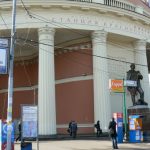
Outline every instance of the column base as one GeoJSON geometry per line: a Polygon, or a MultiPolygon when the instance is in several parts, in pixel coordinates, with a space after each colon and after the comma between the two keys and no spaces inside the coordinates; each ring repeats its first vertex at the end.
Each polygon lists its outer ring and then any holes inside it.
{"type": "Polygon", "coordinates": [[[40,135],[38,136],[39,140],[44,140],[57,139],[58,137],[58,135],[54,134],[56,135],[40,135]]]}

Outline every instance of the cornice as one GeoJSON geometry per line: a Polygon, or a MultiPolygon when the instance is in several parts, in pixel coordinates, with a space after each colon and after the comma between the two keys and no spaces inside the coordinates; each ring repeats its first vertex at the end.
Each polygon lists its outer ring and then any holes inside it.
{"type": "MultiPolygon", "coordinates": [[[[134,21],[139,21],[143,23],[144,24],[150,24],[150,18],[147,17],[141,14],[137,13],[133,11],[129,11],[124,9],[119,8],[105,5],[96,3],[81,2],[77,1],[58,0],[43,0],[45,1],[37,0],[24,0],[24,3],[26,7],[30,10],[31,9],[37,9],[37,8],[42,10],[43,9],[52,9],[57,8],[67,10],[75,9],[83,11],[94,11],[98,13],[112,13],[117,16],[122,16],[131,18],[134,21]]],[[[4,11],[5,10],[12,10],[12,1],[6,1],[2,2],[1,1],[0,10],[4,11]]],[[[24,9],[20,0],[19,2],[18,0],[17,5],[17,10],[22,9],[24,9]]],[[[132,5],[134,4],[129,4],[132,5]]]]}

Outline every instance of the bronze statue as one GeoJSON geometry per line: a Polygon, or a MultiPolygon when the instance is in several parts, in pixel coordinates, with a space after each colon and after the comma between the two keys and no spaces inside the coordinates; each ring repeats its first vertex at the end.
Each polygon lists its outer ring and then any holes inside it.
{"type": "Polygon", "coordinates": [[[143,78],[142,73],[141,75],[140,71],[135,71],[135,65],[133,62],[130,66],[131,70],[130,69],[127,73],[127,80],[137,81],[135,82],[137,82],[137,86],[136,87],[128,86],[127,88],[131,95],[131,97],[133,105],[147,105],[146,101],[145,103],[144,100],[144,92],[141,86],[140,80],[144,79],[143,78]],[[136,102],[135,97],[137,95],[137,91],[140,95],[140,99],[136,102]]]}

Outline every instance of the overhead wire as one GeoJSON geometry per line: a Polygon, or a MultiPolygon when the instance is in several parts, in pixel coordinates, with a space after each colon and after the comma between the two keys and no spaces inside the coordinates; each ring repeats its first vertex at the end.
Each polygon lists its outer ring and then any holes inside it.
{"type": "MultiPolygon", "coordinates": [[[[21,2],[23,6],[23,7],[27,13],[27,14],[30,18],[34,18],[42,21],[48,23],[54,24],[55,26],[62,27],[62,24],[61,23],[57,23],[47,20],[45,17],[37,15],[38,14],[35,14],[28,10],[23,1],[24,0],[21,0],[21,2]],[[36,16],[40,17],[40,18],[34,17],[36,16]],[[41,17],[43,19],[40,19],[41,17]]],[[[73,32],[77,34],[81,35],[85,37],[88,37],[86,33],[86,36],[85,34],[81,34],[81,32],[79,32],[72,30],[73,29],[68,26],[64,24],[63,23],[63,28],[64,26],[71,30],[68,31],[73,32]]],[[[137,52],[142,50],[137,50],[134,52],[139,53],[137,52]]],[[[101,43],[103,42],[99,42],[97,43],[101,43]]],[[[97,40],[99,40],[98,38],[97,40]]]]}
{"type": "Polygon", "coordinates": [[[5,20],[1,14],[0,12],[0,16],[7,30],[8,28],[8,26],[6,22],[5,21],[5,20]]]}
{"type": "MultiPolygon", "coordinates": [[[[111,60],[118,61],[130,64],[134,62],[124,61],[120,60],[106,57],[92,54],[90,54],[83,52],[85,53],[78,51],[78,53],[84,54],[92,56],[101,58],[111,60]]],[[[40,42],[35,41],[33,40],[29,40],[29,39],[26,41],[33,43],[40,44],[48,46],[51,46],[52,48],[53,45],[40,42]]],[[[53,47],[65,50],[70,50],[68,48],[58,47],[60,46],[55,46],[53,47]]],[[[148,66],[146,65],[135,63],[135,65],[144,66],[148,66]]],[[[19,38],[17,39],[23,40],[23,38],[19,38]]],[[[48,50],[47,52],[49,52],[48,50]]]]}
{"type": "MultiPolygon", "coordinates": [[[[73,58],[70,58],[63,55],[59,55],[63,57],[61,58],[68,58],[63,60],[68,61],[69,59],[69,63],[70,61],[75,62],[81,65],[89,68],[93,67],[94,66],[90,65],[84,64],[73,58]]],[[[96,68],[92,68],[98,70],[102,72],[109,73],[114,73],[119,76],[122,77],[119,73],[114,72],[116,71],[112,72],[108,71],[100,69],[100,68],[95,67],[96,68]]],[[[55,54],[51,52],[42,48],[40,49],[43,51],[45,51],[52,54],[53,55],[55,54]]],[[[29,45],[34,47],[38,47],[38,45],[34,45],[30,44],[29,45]]],[[[87,55],[90,56],[92,55],[87,55]]],[[[79,54],[81,54],[80,52],[79,54]]],[[[76,52],[76,51],[75,50],[75,52],[76,52]]]]}
{"type": "MultiPolygon", "coordinates": [[[[56,22],[53,21],[53,22],[49,20],[46,20],[48,19],[44,17],[31,12],[31,11],[28,10],[25,5],[23,1],[24,0],[21,0],[23,6],[25,10],[31,19],[32,18],[37,19],[44,22],[49,23],[56,26],[61,27],[68,27],[66,28],[70,30],[68,31],[75,33],[79,35],[82,35],[84,38],[89,37],[86,33],[86,35],[81,33],[82,32],[78,32],[71,29],[73,28],[69,28],[71,27],[64,24],[56,22]],[[41,18],[34,17],[37,16],[41,18]]],[[[143,54],[143,52],[142,50],[134,50],[136,53],[143,54]],[[141,51],[142,53],[140,53],[141,51]]],[[[100,39],[96,38],[94,39],[96,39],[98,43],[103,43],[105,42],[101,42],[100,39]]],[[[132,52],[134,51],[132,50],[131,50],[132,52]]],[[[103,26],[98,26],[101,27],[103,26]]]]}

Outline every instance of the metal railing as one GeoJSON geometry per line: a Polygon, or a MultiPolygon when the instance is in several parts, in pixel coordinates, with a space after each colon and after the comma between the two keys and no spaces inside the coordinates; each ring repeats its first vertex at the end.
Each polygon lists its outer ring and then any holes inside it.
{"type": "Polygon", "coordinates": [[[126,10],[135,11],[136,6],[135,8],[135,6],[130,4],[126,2],[123,2],[119,0],[104,0],[104,5],[106,5],[116,7],[121,8],[126,10]]]}
{"type": "MultiPolygon", "coordinates": [[[[103,2],[99,2],[99,0],[68,0],[71,1],[83,2],[90,3],[99,3],[103,5],[112,6],[110,7],[115,7],[130,11],[134,12],[139,13],[139,12],[136,11],[137,6],[136,6],[133,4],[129,2],[122,0],[103,0],[103,2]]],[[[143,10],[143,13],[141,13],[140,14],[149,18],[150,18],[150,12],[143,10]]]]}
{"type": "MultiPolygon", "coordinates": [[[[150,18],[150,13],[149,11],[145,11],[144,8],[142,13],[137,12],[137,6],[127,1],[123,0],[67,0],[70,1],[78,2],[89,3],[95,3],[108,6],[119,8],[130,11],[138,13],[149,18],[150,18]]],[[[0,0],[2,2],[13,1],[11,0],[0,0]]],[[[24,0],[27,1],[31,1],[29,0],[24,0]]],[[[45,1],[43,0],[42,0],[43,2],[45,1]]],[[[58,0],[55,0],[56,2],[58,0]]],[[[49,1],[47,0],[45,0],[47,1],[49,1]]],[[[50,2],[51,0],[49,0],[50,2]]],[[[53,1],[54,1],[54,0],[52,0],[53,1]]]]}

